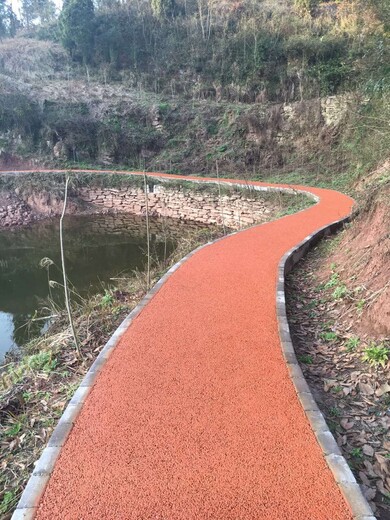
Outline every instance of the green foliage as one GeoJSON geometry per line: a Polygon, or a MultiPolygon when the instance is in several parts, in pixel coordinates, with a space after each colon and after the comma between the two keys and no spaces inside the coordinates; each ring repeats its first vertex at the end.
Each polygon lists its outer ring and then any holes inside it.
{"type": "Polygon", "coordinates": [[[102,297],[100,303],[101,307],[111,307],[114,302],[114,298],[111,292],[106,290],[104,295],[102,297]]]}
{"type": "Polygon", "coordinates": [[[313,359],[312,356],[305,354],[304,355],[300,355],[298,356],[298,360],[302,363],[307,364],[311,364],[313,363],[313,359]]]}
{"type": "Polygon", "coordinates": [[[17,498],[12,491],[5,491],[2,500],[0,504],[0,513],[5,514],[10,508],[17,500],[17,498]]]}
{"type": "Polygon", "coordinates": [[[362,313],[366,303],[366,300],[364,299],[360,299],[356,304],[357,311],[360,313],[362,313]]]}
{"type": "Polygon", "coordinates": [[[343,284],[339,285],[333,290],[332,297],[337,300],[344,298],[347,294],[348,292],[347,287],[343,284]]]}
{"type": "Polygon", "coordinates": [[[362,356],[363,361],[367,361],[370,365],[375,367],[379,365],[384,367],[388,361],[389,357],[389,349],[385,344],[381,344],[377,345],[373,343],[368,347],[364,351],[363,358],[362,356]]]}
{"type": "Polygon", "coordinates": [[[72,57],[76,59],[81,59],[85,65],[91,62],[94,49],[94,6],[92,0],[65,0],[61,13],[59,22],[60,26],[61,41],[72,57]]]}
{"type": "Polygon", "coordinates": [[[329,411],[330,416],[335,417],[340,417],[341,413],[339,409],[336,407],[334,406],[330,408],[329,411]]]}
{"type": "Polygon", "coordinates": [[[11,427],[6,430],[5,429],[4,435],[9,438],[12,438],[16,436],[20,431],[22,427],[22,424],[19,422],[15,422],[11,427]]]}
{"type": "Polygon", "coordinates": [[[57,363],[56,359],[52,358],[52,351],[43,351],[32,355],[26,358],[25,361],[26,366],[33,370],[38,371],[50,372],[55,369],[57,363]]]}
{"type": "Polygon", "coordinates": [[[325,289],[329,289],[334,287],[338,285],[339,283],[339,274],[337,273],[333,273],[331,276],[331,277],[327,283],[324,286],[325,289]]]}
{"type": "Polygon", "coordinates": [[[353,448],[350,453],[353,458],[357,460],[361,460],[363,457],[362,449],[360,448],[353,448]]]}
{"type": "Polygon", "coordinates": [[[331,331],[327,331],[329,332],[324,332],[320,334],[321,339],[325,340],[323,341],[331,342],[337,340],[338,338],[337,334],[331,331]]]}
{"type": "Polygon", "coordinates": [[[358,346],[360,342],[360,338],[356,337],[351,337],[345,342],[345,346],[347,351],[350,352],[354,351],[358,346]]]}

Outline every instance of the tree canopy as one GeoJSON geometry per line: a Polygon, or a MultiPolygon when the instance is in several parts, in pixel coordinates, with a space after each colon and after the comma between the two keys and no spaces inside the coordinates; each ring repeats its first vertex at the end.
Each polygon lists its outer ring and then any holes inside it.
{"type": "Polygon", "coordinates": [[[93,54],[94,44],[94,35],[95,19],[94,6],[92,0],[65,0],[59,21],[60,28],[61,40],[64,46],[69,52],[73,58],[82,60],[85,64],[90,63],[93,54]]]}

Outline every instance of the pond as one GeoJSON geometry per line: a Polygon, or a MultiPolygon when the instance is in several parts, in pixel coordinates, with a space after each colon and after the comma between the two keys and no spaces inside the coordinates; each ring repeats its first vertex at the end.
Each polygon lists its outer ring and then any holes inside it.
{"type": "MultiPolygon", "coordinates": [[[[34,312],[49,295],[48,271],[40,266],[40,261],[47,256],[55,263],[50,266],[50,279],[62,283],[59,241],[59,223],[56,219],[40,221],[30,226],[11,230],[0,231],[0,363],[6,352],[23,344],[28,339],[29,329],[25,325],[34,312]]],[[[110,279],[118,275],[125,276],[137,269],[142,270],[146,264],[146,223],[144,218],[130,215],[89,215],[65,217],[64,225],[64,244],[67,274],[77,293],[83,296],[103,291],[103,285],[116,284],[110,279]]],[[[175,221],[151,219],[151,249],[153,257],[162,260],[173,251],[180,235],[188,232],[190,225],[175,221]]],[[[63,298],[63,291],[56,288],[54,298],[63,298]]],[[[36,322],[38,335],[45,323],[36,322]]]]}

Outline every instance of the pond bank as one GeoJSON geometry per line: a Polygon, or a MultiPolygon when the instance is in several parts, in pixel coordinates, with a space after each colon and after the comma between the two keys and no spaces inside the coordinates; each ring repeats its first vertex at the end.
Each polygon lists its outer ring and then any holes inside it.
{"type": "MultiPolygon", "coordinates": [[[[180,219],[181,221],[224,226],[234,229],[238,229],[261,222],[265,222],[270,214],[297,204],[311,203],[305,196],[280,193],[259,193],[250,188],[219,186],[212,184],[199,185],[189,182],[170,181],[147,177],[149,216],[180,219]]],[[[64,183],[65,175],[56,173],[37,173],[25,174],[16,172],[12,174],[0,174],[0,229],[25,225],[43,218],[59,216],[62,210],[64,183]]],[[[123,176],[114,173],[110,175],[83,173],[71,173],[71,187],[69,191],[67,214],[75,215],[90,214],[124,213],[142,216],[146,214],[145,194],[142,177],[123,176]]]]}

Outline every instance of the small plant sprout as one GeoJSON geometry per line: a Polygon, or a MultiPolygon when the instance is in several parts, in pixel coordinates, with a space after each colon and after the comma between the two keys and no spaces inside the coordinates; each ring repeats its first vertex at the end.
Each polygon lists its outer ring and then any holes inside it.
{"type": "Polygon", "coordinates": [[[355,350],[358,346],[360,342],[360,338],[356,337],[352,337],[348,339],[345,344],[345,347],[348,352],[351,352],[355,350]]]}
{"type": "Polygon", "coordinates": [[[325,289],[329,289],[335,287],[339,284],[339,274],[337,273],[333,273],[330,278],[329,280],[324,286],[325,289]]]}
{"type": "Polygon", "coordinates": [[[384,343],[377,345],[371,342],[370,346],[365,349],[363,355],[363,361],[367,361],[371,366],[378,367],[379,365],[383,367],[387,364],[389,357],[389,350],[387,346],[386,347],[384,343]]]}
{"type": "Polygon", "coordinates": [[[347,295],[348,291],[346,286],[343,283],[342,285],[338,285],[335,289],[332,294],[332,296],[335,300],[339,300],[343,298],[347,295]]]}
{"type": "Polygon", "coordinates": [[[298,360],[302,363],[307,364],[312,364],[313,362],[313,357],[307,354],[303,354],[298,356],[298,360]]]}
{"type": "Polygon", "coordinates": [[[320,334],[321,339],[328,342],[335,341],[338,337],[336,333],[331,331],[327,332],[324,332],[320,334]]]}
{"type": "Polygon", "coordinates": [[[360,313],[362,313],[366,303],[366,300],[364,299],[360,299],[356,304],[357,311],[360,313]]]}
{"type": "Polygon", "coordinates": [[[334,406],[330,408],[329,411],[330,416],[335,417],[339,417],[341,414],[339,409],[335,406],[334,406]]]}
{"type": "Polygon", "coordinates": [[[3,496],[3,498],[1,502],[0,503],[0,513],[2,514],[7,513],[7,512],[12,505],[17,502],[18,498],[12,491],[6,491],[3,496]]]}
{"type": "Polygon", "coordinates": [[[353,458],[358,460],[362,459],[362,452],[361,448],[353,448],[350,453],[353,458]]]}
{"type": "Polygon", "coordinates": [[[112,306],[114,302],[114,298],[111,292],[107,290],[106,290],[104,295],[102,297],[100,303],[101,307],[108,307],[112,306]]]}

